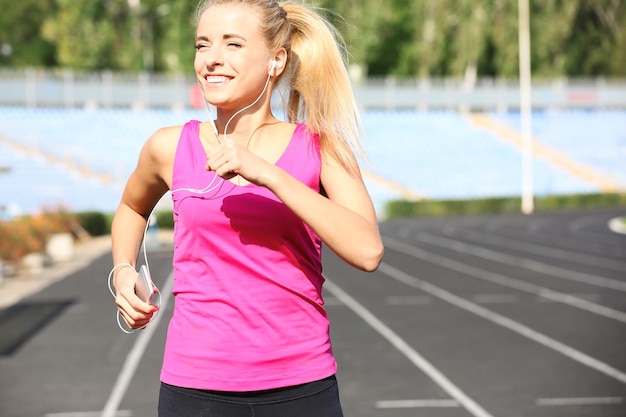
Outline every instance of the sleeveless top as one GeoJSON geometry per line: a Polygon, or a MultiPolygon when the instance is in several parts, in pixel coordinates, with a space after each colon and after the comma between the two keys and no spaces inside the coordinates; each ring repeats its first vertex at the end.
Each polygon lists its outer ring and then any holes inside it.
{"type": "MultiPolygon", "coordinates": [[[[199,138],[199,121],[190,121],[183,127],[175,156],[172,187],[174,222],[174,284],[175,306],[168,330],[161,379],[164,383],[190,388],[224,391],[254,391],[296,385],[322,379],[336,373],[337,366],[331,348],[328,317],[323,306],[322,285],[321,240],[307,225],[266,188],[251,184],[240,186],[216,177],[215,172],[205,170],[206,156],[199,138]]],[[[318,136],[311,133],[304,124],[298,124],[288,145],[276,165],[318,193],[320,189],[321,161],[318,136]]]]}

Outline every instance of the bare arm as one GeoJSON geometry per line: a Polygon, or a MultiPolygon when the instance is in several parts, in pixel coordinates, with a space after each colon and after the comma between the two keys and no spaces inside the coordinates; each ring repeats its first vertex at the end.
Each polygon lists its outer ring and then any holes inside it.
{"type": "Polygon", "coordinates": [[[274,167],[266,181],[266,187],[272,191],[306,223],[316,232],[329,248],[350,265],[365,271],[374,271],[381,262],[384,250],[373,205],[361,177],[351,175],[333,161],[325,161],[322,168],[321,179],[328,198],[315,192],[278,167],[274,167]]]}
{"type": "Polygon", "coordinates": [[[355,267],[367,271],[374,271],[381,262],[384,250],[373,205],[360,174],[352,175],[334,161],[323,160],[321,181],[329,198],[320,195],[280,168],[255,155],[229,139],[222,145],[215,148],[208,156],[207,169],[215,170],[218,176],[228,179],[238,174],[255,184],[268,188],[318,234],[325,244],[346,262],[355,267]]]}
{"type": "MultiPolygon", "coordinates": [[[[153,208],[169,187],[168,181],[171,181],[171,165],[173,161],[173,153],[168,153],[171,146],[172,129],[162,129],[154,134],[145,144],[140,154],[137,166],[131,175],[127,183],[118,208],[113,219],[111,234],[113,260],[115,265],[126,263],[134,266],[140,249],[147,220],[153,208]]],[[[138,274],[130,268],[118,268],[115,272],[113,283],[116,290],[116,302],[124,319],[131,328],[140,328],[148,322],[155,311],[155,307],[143,302],[135,295],[134,287],[138,274]]]]}

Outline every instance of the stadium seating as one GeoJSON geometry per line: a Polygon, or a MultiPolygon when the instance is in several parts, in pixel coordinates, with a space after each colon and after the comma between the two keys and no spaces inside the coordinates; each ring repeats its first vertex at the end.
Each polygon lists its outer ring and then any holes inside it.
{"type": "MultiPolygon", "coordinates": [[[[521,158],[519,150],[470,124],[464,116],[453,112],[381,112],[365,114],[364,119],[365,129],[367,133],[366,149],[374,168],[379,174],[408,187],[427,198],[445,199],[519,195],[521,191],[521,158]]],[[[539,194],[556,194],[597,191],[594,187],[577,180],[570,175],[537,159],[533,165],[535,190],[539,194]]]]}
{"type": "MultiPolygon", "coordinates": [[[[4,216],[34,212],[43,207],[63,204],[75,211],[96,210],[111,212],[116,208],[126,179],[134,167],[142,144],[154,131],[163,126],[180,124],[190,119],[207,119],[206,110],[153,110],[26,108],[0,107],[0,166],[12,168],[9,172],[0,174],[0,205],[5,207],[4,216]]],[[[367,171],[366,182],[377,208],[381,213],[386,201],[402,197],[400,189],[411,190],[414,194],[433,199],[448,199],[519,195],[521,191],[521,157],[518,149],[470,123],[466,117],[456,112],[369,111],[362,114],[366,136],[364,146],[369,162],[361,161],[363,169],[367,171]]],[[[533,114],[533,133],[542,143],[560,150],[573,159],[626,181],[626,111],[562,111],[533,114]]],[[[598,186],[576,178],[566,171],[538,158],[533,162],[534,188],[537,195],[598,192],[598,186]]],[[[500,123],[518,128],[520,115],[513,113],[495,113],[490,116],[500,123]]]]}
{"type": "MultiPolygon", "coordinates": [[[[626,115],[624,111],[611,110],[595,111],[578,110],[565,112],[538,112],[533,115],[532,122],[533,136],[543,143],[553,148],[560,150],[573,159],[619,179],[622,183],[626,183],[626,115]]],[[[497,120],[519,129],[520,119],[518,113],[503,113],[492,115],[497,120]]]]}

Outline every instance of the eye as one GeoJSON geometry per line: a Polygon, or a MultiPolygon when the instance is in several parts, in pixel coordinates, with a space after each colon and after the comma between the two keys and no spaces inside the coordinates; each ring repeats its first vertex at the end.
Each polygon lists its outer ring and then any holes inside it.
{"type": "Polygon", "coordinates": [[[195,45],[195,49],[198,51],[204,50],[209,48],[209,45],[204,43],[199,43],[195,45]]]}
{"type": "Polygon", "coordinates": [[[228,47],[238,49],[242,47],[243,46],[239,43],[235,42],[230,42],[226,45],[228,45],[228,47]]]}

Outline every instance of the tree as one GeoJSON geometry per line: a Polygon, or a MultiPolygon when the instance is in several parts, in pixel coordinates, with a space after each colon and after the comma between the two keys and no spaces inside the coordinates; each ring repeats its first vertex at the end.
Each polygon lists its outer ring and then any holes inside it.
{"type": "Polygon", "coordinates": [[[0,0],[0,65],[29,66],[50,66],[56,64],[54,45],[41,37],[41,26],[45,16],[54,14],[55,10],[54,6],[51,2],[36,0],[0,0]]]}
{"type": "MultiPolygon", "coordinates": [[[[518,22],[518,9],[516,1],[506,0],[494,0],[492,7],[493,7],[490,24],[491,30],[488,38],[491,43],[492,50],[485,49],[484,53],[481,60],[483,67],[488,67],[495,70],[488,75],[499,77],[519,77],[518,22]],[[488,54],[492,57],[490,62],[488,54]]],[[[535,46],[532,37],[534,30],[531,29],[531,47],[535,46]]]]}
{"type": "MultiPolygon", "coordinates": [[[[327,15],[346,41],[350,64],[360,68],[369,76],[422,77],[462,77],[466,75],[497,77],[518,77],[518,19],[517,0],[304,0],[332,10],[327,15]]],[[[194,13],[197,0],[0,0],[0,66],[55,66],[75,69],[193,73],[194,13]]],[[[531,0],[532,75],[540,77],[577,76],[625,76],[626,70],[626,0],[531,0]]]]}
{"type": "Polygon", "coordinates": [[[626,14],[626,2],[619,0],[581,0],[573,17],[571,27],[576,29],[570,31],[566,40],[564,71],[565,75],[614,76],[622,76],[626,75],[626,14]]]}
{"type": "Polygon", "coordinates": [[[156,62],[156,67],[171,72],[193,73],[193,62],[195,51],[194,47],[195,43],[195,5],[188,1],[170,0],[168,5],[169,9],[167,14],[157,19],[156,27],[159,28],[161,35],[155,44],[156,50],[155,56],[156,62]]]}
{"type": "Polygon", "coordinates": [[[368,48],[367,55],[365,55],[365,62],[369,75],[374,76],[391,75],[406,76],[408,72],[412,72],[415,54],[411,48],[405,48],[406,41],[412,39],[415,28],[412,18],[412,6],[413,0],[389,0],[374,14],[379,17],[374,23],[375,27],[370,29],[371,33],[375,33],[377,37],[376,42],[368,48]]]}
{"type": "Polygon", "coordinates": [[[123,40],[119,38],[120,30],[123,26],[124,17],[127,7],[125,0],[94,1],[90,0],[57,0],[57,12],[44,21],[42,33],[45,39],[55,44],[57,53],[57,61],[61,66],[79,69],[95,69],[118,68],[116,56],[123,47],[123,40]]]}
{"type": "Polygon", "coordinates": [[[564,74],[567,61],[565,44],[570,34],[579,29],[573,24],[580,2],[576,0],[544,0],[531,2],[530,12],[531,18],[531,60],[533,75],[543,77],[552,77],[564,74]]]}

